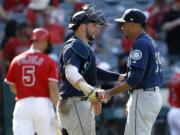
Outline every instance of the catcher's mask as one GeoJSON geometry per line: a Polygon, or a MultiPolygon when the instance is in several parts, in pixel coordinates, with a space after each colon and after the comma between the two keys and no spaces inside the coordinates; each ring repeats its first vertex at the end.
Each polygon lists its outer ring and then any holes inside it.
{"type": "Polygon", "coordinates": [[[72,17],[70,21],[70,24],[68,26],[69,29],[73,29],[74,27],[78,27],[80,24],[85,23],[93,23],[91,22],[98,23],[100,25],[108,25],[108,23],[102,11],[101,10],[97,10],[95,6],[93,5],[85,4],[87,5],[83,6],[81,10],[75,13],[72,17]]]}

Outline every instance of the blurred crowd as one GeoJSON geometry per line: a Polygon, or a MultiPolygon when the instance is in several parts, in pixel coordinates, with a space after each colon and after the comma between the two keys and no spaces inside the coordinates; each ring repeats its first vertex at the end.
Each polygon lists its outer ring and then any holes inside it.
{"type": "MultiPolygon", "coordinates": [[[[171,76],[180,72],[180,0],[121,0],[123,1],[115,0],[98,0],[100,1],[92,0],[1,0],[0,9],[0,108],[0,134],[3,134],[3,121],[5,121],[3,108],[3,92],[5,91],[3,82],[4,76],[5,76],[9,65],[11,61],[15,56],[28,49],[30,45],[30,35],[33,29],[37,27],[43,27],[50,31],[51,36],[52,46],[48,49],[47,54],[56,61],[58,61],[59,54],[63,46],[63,44],[73,33],[66,29],[70,19],[69,17],[72,13],[78,10],[86,3],[92,3],[102,8],[111,25],[107,27],[102,27],[100,33],[95,41],[91,43],[93,49],[97,55],[98,62],[98,66],[105,69],[117,71],[123,74],[126,70],[127,59],[133,42],[122,35],[118,24],[113,21],[114,18],[120,16],[127,7],[135,8],[137,6],[143,10],[147,18],[147,24],[146,31],[158,42],[161,53],[161,58],[164,82],[162,87],[165,88],[172,87],[170,79],[171,76]]],[[[102,124],[97,124],[98,134],[102,135],[117,135],[117,133],[123,133],[125,119],[125,115],[123,109],[128,98],[128,93],[120,94],[112,98],[108,104],[104,105],[103,114],[97,118],[97,122],[102,124]],[[112,128],[106,128],[107,131],[102,128],[107,126],[112,128]],[[119,126],[123,126],[120,129],[119,126]],[[114,115],[112,116],[112,111],[114,115]]],[[[103,82],[99,82],[99,85],[106,89],[112,87],[115,83],[103,82]]],[[[177,80],[180,80],[180,76],[176,76],[177,80]]],[[[176,87],[176,89],[180,89],[180,87],[176,87]]],[[[179,85],[180,81],[177,84],[179,85]]],[[[166,135],[167,133],[162,134],[166,135]]]]}

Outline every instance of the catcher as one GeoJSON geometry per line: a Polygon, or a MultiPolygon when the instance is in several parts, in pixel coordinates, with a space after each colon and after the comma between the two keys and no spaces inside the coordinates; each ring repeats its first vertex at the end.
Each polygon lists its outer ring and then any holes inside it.
{"type": "Polygon", "coordinates": [[[62,129],[62,135],[95,135],[95,117],[94,113],[98,115],[101,113],[101,104],[96,98],[96,92],[100,93],[102,90],[96,87],[97,80],[117,81],[121,76],[119,78],[119,74],[111,72],[105,71],[97,67],[96,68],[96,63],[95,56],[89,44],[89,42],[93,40],[98,32],[101,24],[106,26],[107,22],[101,10],[97,10],[94,5],[85,5],[82,9],[74,14],[71,19],[69,26],[69,28],[74,31],[74,35],[66,42],[60,57],[59,64],[60,65],[61,79],[62,79],[60,87],[61,92],[60,93],[60,101],[57,109],[59,113],[59,118],[62,129]]]}

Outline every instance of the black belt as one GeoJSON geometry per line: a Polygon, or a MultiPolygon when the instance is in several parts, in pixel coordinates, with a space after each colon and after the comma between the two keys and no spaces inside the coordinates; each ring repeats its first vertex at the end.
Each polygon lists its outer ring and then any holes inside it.
{"type": "Polygon", "coordinates": [[[67,100],[73,98],[78,98],[82,101],[87,101],[88,99],[88,97],[61,97],[62,100],[67,100]]]}
{"type": "Polygon", "coordinates": [[[154,86],[156,87],[147,88],[143,88],[135,89],[131,89],[130,88],[129,93],[133,93],[133,91],[137,90],[150,91],[155,91],[160,88],[158,87],[160,86],[154,86]]]}

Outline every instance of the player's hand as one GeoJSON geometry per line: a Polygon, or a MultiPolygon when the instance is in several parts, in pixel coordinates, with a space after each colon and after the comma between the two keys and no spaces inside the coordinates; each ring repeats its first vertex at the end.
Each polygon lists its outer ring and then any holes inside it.
{"type": "Polygon", "coordinates": [[[95,114],[96,116],[97,114],[97,116],[101,114],[102,109],[102,105],[101,102],[91,102],[91,111],[92,109],[95,114]]]}
{"type": "Polygon", "coordinates": [[[111,97],[108,92],[110,91],[106,90],[107,91],[104,90],[102,91],[97,91],[96,94],[98,100],[103,103],[107,103],[111,98],[111,97]]]}
{"type": "Polygon", "coordinates": [[[99,96],[97,95],[100,95],[96,93],[104,93],[104,90],[103,90],[99,88],[95,88],[88,96],[89,100],[93,102],[97,102],[100,101],[99,96]]]}
{"type": "Polygon", "coordinates": [[[119,74],[118,82],[120,82],[124,81],[127,74],[126,73],[124,74],[119,74]]]}

